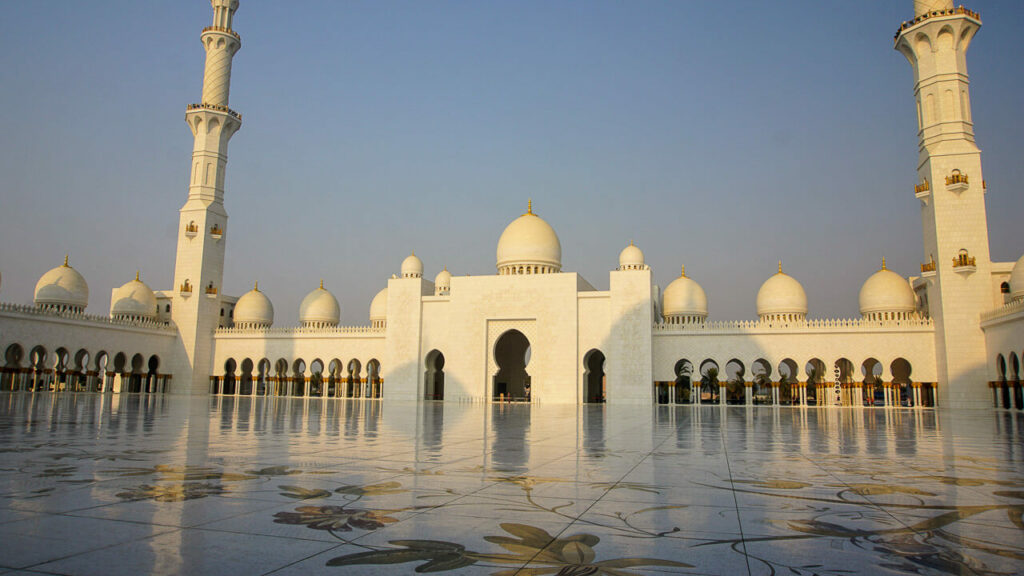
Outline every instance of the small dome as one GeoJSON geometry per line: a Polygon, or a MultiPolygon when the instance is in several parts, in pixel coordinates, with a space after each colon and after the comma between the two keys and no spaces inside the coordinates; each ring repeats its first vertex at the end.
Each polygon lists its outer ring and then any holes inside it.
{"type": "Polygon", "coordinates": [[[38,306],[65,309],[69,309],[80,312],[87,306],[89,292],[87,284],[83,276],[70,266],[66,257],[63,265],[50,270],[39,279],[35,288],[34,302],[38,306]]]}
{"type": "Polygon", "coordinates": [[[299,321],[304,325],[322,325],[335,326],[339,323],[340,315],[340,307],[336,298],[327,290],[323,288],[323,282],[321,281],[320,287],[307,295],[301,302],[299,312],[299,321]]]}
{"type": "Polygon", "coordinates": [[[387,314],[387,306],[388,290],[386,287],[378,292],[371,301],[369,315],[371,323],[386,320],[387,314]]]}
{"type": "Polygon", "coordinates": [[[758,316],[766,316],[784,314],[791,314],[799,316],[806,316],[808,310],[806,294],[802,286],[798,281],[782,272],[782,266],[780,261],[778,273],[769,278],[761,287],[757,295],[756,302],[758,316]]]}
{"type": "Polygon", "coordinates": [[[118,318],[137,318],[152,319],[156,317],[157,307],[157,301],[154,292],[141,280],[137,272],[135,279],[121,286],[114,291],[111,304],[111,317],[118,318]]]}
{"type": "Polygon", "coordinates": [[[234,321],[237,327],[269,327],[273,324],[274,314],[274,308],[269,298],[259,290],[257,284],[254,289],[246,293],[239,298],[234,309],[234,321]]]}
{"type": "Polygon", "coordinates": [[[629,245],[621,251],[619,258],[619,270],[643,269],[645,265],[644,253],[631,241],[629,245]]]}
{"type": "Polygon", "coordinates": [[[934,11],[941,11],[953,9],[954,5],[953,0],[914,0],[914,4],[915,16],[919,16],[930,13],[934,11]]]}
{"type": "Polygon", "coordinates": [[[883,264],[881,269],[867,279],[860,290],[859,298],[860,314],[865,315],[876,313],[902,313],[913,312],[916,307],[913,290],[907,280],[898,274],[887,269],[883,258],[883,264]]]}
{"type": "Polygon", "coordinates": [[[685,276],[685,268],[683,268],[680,277],[676,279],[667,286],[663,294],[663,313],[664,317],[687,316],[695,316],[706,317],[708,313],[708,303],[706,293],[697,282],[685,276]]]}
{"type": "Polygon", "coordinates": [[[437,274],[434,281],[435,287],[435,294],[438,295],[446,294],[450,292],[450,284],[452,276],[445,266],[442,271],[437,274]]]}
{"type": "Polygon", "coordinates": [[[402,262],[401,269],[401,276],[404,278],[420,278],[423,274],[423,263],[413,252],[402,262]]]}
{"type": "Polygon", "coordinates": [[[1014,300],[1020,300],[1024,299],[1024,256],[1022,256],[1015,264],[1012,270],[1009,282],[1011,291],[1011,298],[1014,300]]]}
{"type": "Polygon", "coordinates": [[[552,227],[544,220],[532,212],[532,201],[528,206],[528,212],[510,223],[500,236],[496,252],[499,274],[517,274],[520,267],[528,268],[530,273],[538,273],[538,270],[548,272],[558,272],[561,268],[561,246],[557,235],[552,227]]]}

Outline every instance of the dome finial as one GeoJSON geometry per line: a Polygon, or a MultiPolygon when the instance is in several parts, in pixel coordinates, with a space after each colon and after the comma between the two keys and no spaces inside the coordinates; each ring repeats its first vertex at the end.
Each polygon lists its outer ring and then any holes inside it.
{"type": "Polygon", "coordinates": [[[324,289],[324,283],[323,279],[321,279],[319,288],[322,290],[324,289]]]}
{"type": "Polygon", "coordinates": [[[140,281],[140,272],[138,269],[136,272],[135,281],[138,282],[140,281]]]}
{"type": "Polygon", "coordinates": [[[681,277],[686,277],[685,274],[685,265],[682,265],[681,268],[681,277]]]}
{"type": "Polygon", "coordinates": [[[443,271],[447,272],[447,269],[446,265],[443,265],[443,271]]]}
{"type": "Polygon", "coordinates": [[[254,284],[254,291],[259,292],[258,283],[258,279],[254,284]]]}
{"type": "Polygon", "coordinates": [[[782,274],[783,272],[782,262],[783,261],[779,260],[778,265],[778,274],[782,274]]]}
{"type": "Polygon", "coordinates": [[[887,270],[886,263],[886,259],[883,255],[882,260],[882,265],[881,270],[887,270]]]}
{"type": "Polygon", "coordinates": [[[630,246],[635,246],[633,239],[631,239],[630,242],[630,246]]]}
{"type": "Polygon", "coordinates": [[[65,258],[63,264],[64,267],[69,267],[69,254],[66,253],[65,258]]]}
{"type": "Polygon", "coordinates": [[[528,209],[527,214],[533,214],[532,209],[532,198],[528,198],[528,209]]]}

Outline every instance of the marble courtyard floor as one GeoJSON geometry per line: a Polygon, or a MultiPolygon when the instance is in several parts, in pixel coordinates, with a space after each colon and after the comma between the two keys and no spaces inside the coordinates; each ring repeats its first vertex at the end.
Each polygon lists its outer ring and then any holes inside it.
{"type": "Polygon", "coordinates": [[[354,400],[209,398],[0,393],[0,573],[47,574],[399,574],[430,573],[503,575],[758,574],[1008,574],[1024,572],[1024,414],[990,410],[958,412],[898,409],[651,407],[402,404],[354,400]]]}

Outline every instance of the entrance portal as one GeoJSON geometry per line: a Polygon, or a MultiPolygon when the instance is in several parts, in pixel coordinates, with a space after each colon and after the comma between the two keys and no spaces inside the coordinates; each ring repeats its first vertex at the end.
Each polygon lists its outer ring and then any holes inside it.
{"type": "Polygon", "coordinates": [[[584,365],[586,370],[585,375],[585,403],[601,403],[605,402],[605,375],[604,370],[605,356],[600,350],[594,349],[585,356],[584,365]]]}
{"type": "Polygon", "coordinates": [[[525,369],[530,359],[530,344],[525,335],[517,330],[510,330],[502,335],[495,344],[494,355],[495,361],[499,369],[493,380],[492,396],[494,400],[499,401],[509,400],[530,402],[531,396],[531,378],[525,369]]]}
{"type": "Polygon", "coordinates": [[[444,373],[443,369],[445,361],[443,354],[437,350],[433,350],[426,356],[425,393],[425,399],[430,400],[444,400],[444,373]]]}

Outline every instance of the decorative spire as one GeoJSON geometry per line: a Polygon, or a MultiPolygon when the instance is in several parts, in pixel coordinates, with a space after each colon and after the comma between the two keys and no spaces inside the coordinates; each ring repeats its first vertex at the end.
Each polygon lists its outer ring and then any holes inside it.
{"type": "Polygon", "coordinates": [[[634,243],[633,239],[631,239],[630,242],[630,247],[635,246],[634,243]]]}
{"type": "Polygon", "coordinates": [[[443,265],[443,271],[446,272],[447,272],[447,268],[446,265],[443,265]]]}
{"type": "Polygon", "coordinates": [[[779,260],[778,265],[778,274],[782,274],[783,272],[782,262],[783,261],[779,260]]]}
{"type": "Polygon", "coordinates": [[[528,209],[527,214],[529,215],[533,215],[532,208],[532,198],[528,198],[528,209]]]}
{"type": "Polygon", "coordinates": [[[681,277],[686,277],[685,272],[685,265],[682,265],[681,268],[681,277]]]}
{"type": "Polygon", "coordinates": [[[135,280],[136,282],[140,282],[140,272],[138,269],[136,272],[135,280]]]}
{"type": "Polygon", "coordinates": [[[258,283],[258,281],[255,281],[254,286],[254,291],[259,292],[258,283]]]}
{"type": "Polygon", "coordinates": [[[324,288],[324,283],[323,279],[321,279],[319,289],[323,290],[324,288]]]}
{"type": "Polygon", "coordinates": [[[66,252],[65,258],[63,263],[63,267],[69,267],[69,256],[66,252]]]}
{"type": "Polygon", "coordinates": [[[882,265],[881,270],[887,270],[886,263],[886,259],[884,256],[882,259],[882,265]]]}

